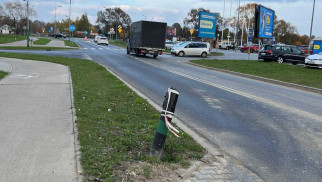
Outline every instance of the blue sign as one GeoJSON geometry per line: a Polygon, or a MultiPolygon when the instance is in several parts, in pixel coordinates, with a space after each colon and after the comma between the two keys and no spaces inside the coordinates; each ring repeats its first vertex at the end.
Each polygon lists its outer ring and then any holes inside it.
{"type": "Polygon", "coordinates": [[[198,37],[211,38],[215,38],[216,36],[216,32],[217,16],[216,14],[205,12],[200,11],[199,14],[199,18],[198,33],[198,37]]]}
{"type": "Polygon", "coordinates": [[[313,54],[317,54],[321,52],[322,52],[322,40],[314,40],[313,47],[313,54]]]}
{"type": "Polygon", "coordinates": [[[53,27],[50,27],[51,32],[53,29],[53,27]]]}
{"type": "Polygon", "coordinates": [[[48,30],[49,34],[51,31],[52,30],[48,30]]]}
{"type": "Polygon", "coordinates": [[[269,9],[262,6],[260,6],[259,23],[259,37],[262,38],[272,38],[273,35],[274,19],[275,12],[274,11],[269,9]]]}
{"type": "Polygon", "coordinates": [[[249,36],[248,38],[248,42],[252,42],[252,37],[249,36]]]}
{"type": "Polygon", "coordinates": [[[254,36],[254,32],[253,28],[249,28],[249,35],[247,36],[252,37],[254,36]]]}
{"type": "Polygon", "coordinates": [[[69,31],[75,31],[76,29],[75,25],[70,25],[69,29],[71,30],[69,31]]]}
{"type": "Polygon", "coordinates": [[[87,35],[89,33],[86,31],[84,31],[84,34],[87,35]]]}

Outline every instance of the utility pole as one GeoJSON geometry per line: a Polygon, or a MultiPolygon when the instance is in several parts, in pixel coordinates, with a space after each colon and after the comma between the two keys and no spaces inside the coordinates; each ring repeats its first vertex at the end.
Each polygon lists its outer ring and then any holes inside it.
{"type": "Polygon", "coordinates": [[[308,46],[310,46],[310,44],[312,37],[312,30],[313,26],[314,14],[315,4],[315,0],[314,0],[313,5],[312,17],[311,22],[310,34],[308,46]]]}
{"type": "MultiPolygon", "coordinates": [[[[232,4],[232,0],[231,0],[230,13],[230,20],[231,22],[231,18],[232,4]]],[[[229,43],[230,34],[230,30],[229,28],[228,35],[228,41],[229,43]]]]}

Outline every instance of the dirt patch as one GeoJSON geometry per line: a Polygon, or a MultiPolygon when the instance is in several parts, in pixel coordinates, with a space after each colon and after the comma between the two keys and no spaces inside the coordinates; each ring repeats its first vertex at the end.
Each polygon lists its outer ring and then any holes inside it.
{"type": "Polygon", "coordinates": [[[159,182],[178,181],[183,178],[179,175],[181,174],[186,170],[181,168],[180,167],[180,166],[176,164],[158,164],[139,161],[134,161],[136,162],[129,162],[122,165],[124,165],[123,169],[127,169],[122,171],[121,170],[115,171],[116,175],[120,177],[117,181],[130,182],[134,182],[138,181],[143,182],[159,182]]]}

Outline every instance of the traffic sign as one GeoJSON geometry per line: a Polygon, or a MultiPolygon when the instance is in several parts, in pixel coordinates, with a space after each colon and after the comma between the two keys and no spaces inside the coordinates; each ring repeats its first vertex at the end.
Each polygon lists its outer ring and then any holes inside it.
{"type": "Polygon", "coordinates": [[[45,31],[45,27],[43,27],[42,30],[43,33],[45,31]]]}
{"type": "Polygon", "coordinates": [[[122,29],[118,29],[119,33],[123,32],[122,31],[122,29]]]}
{"type": "Polygon", "coordinates": [[[51,32],[53,29],[53,27],[50,27],[51,32]]]}
{"type": "Polygon", "coordinates": [[[122,26],[120,25],[119,24],[118,29],[122,29],[122,26]]]}
{"type": "Polygon", "coordinates": [[[189,30],[191,35],[192,35],[194,31],[195,30],[191,29],[189,30]]]}
{"type": "Polygon", "coordinates": [[[73,31],[72,32],[76,30],[76,26],[74,25],[70,25],[69,29],[71,30],[69,31],[73,31]]]}
{"type": "Polygon", "coordinates": [[[84,34],[87,35],[89,33],[86,31],[84,31],[84,34]]]}
{"type": "Polygon", "coordinates": [[[48,30],[49,34],[51,31],[52,30],[48,30]]]}
{"type": "Polygon", "coordinates": [[[24,31],[26,28],[26,26],[23,26],[24,31]]]}

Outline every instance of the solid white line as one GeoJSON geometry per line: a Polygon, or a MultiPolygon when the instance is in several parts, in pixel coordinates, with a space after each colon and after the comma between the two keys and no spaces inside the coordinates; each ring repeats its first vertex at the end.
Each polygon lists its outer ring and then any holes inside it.
{"type": "Polygon", "coordinates": [[[96,48],[91,48],[93,50],[96,48]]]}
{"type": "Polygon", "coordinates": [[[103,50],[103,48],[98,48],[101,50],[103,50]]]}
{"type": "Polygon", "coordinates": [[[89,48],[84,48],[86,50],[89,48]]]}

